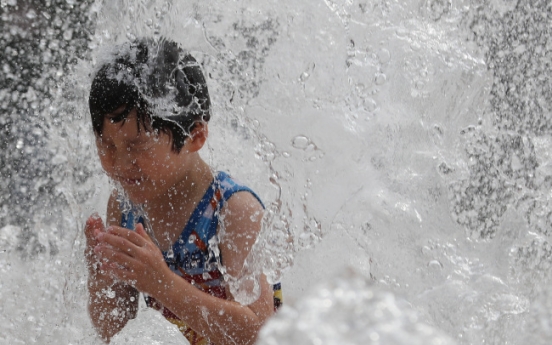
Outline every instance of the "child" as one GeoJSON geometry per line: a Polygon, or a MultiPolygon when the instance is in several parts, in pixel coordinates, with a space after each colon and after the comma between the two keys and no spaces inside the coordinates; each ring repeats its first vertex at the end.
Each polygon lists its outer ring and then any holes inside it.
{"type": "Polygon", "coordinates": [[[147,305],[159,309],[168,320],[176,324],[191,344],[254,344],[259,329],[272,314],[278,301],[273,298],[273,289],[263,276],[260,282],[260,298],[246,306],[234,301],[221,273],[222,264],[229,276],[238,276],[261,228],[263,206],[256,194],[221,171],[215,175],[198,154],[207,139],[210,104],[207,86],[199,65],[192,56],[183,52],[176,43],[166,40],[143,39],[116,47],[112,60],[102,65],[92,81],[89,103],[100,161],[107,175],[121,187],[113,191],[108,202],[106,227],[97,215],[90,216],[86,224],[86,257],[89,269],[89,311],[93,324],[106,343],[136,315],[139,291],[145,295],[147,305]]]}

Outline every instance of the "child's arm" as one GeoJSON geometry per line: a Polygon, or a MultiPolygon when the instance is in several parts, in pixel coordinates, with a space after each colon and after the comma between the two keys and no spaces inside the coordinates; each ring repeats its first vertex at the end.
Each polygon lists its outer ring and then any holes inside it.
{"type": "MultiPolygon", "coordinates": [[[[138,304],[138,291],[134,288],[127,284],[122,282],[116,282],[104,272],[99,269],[99,257],[94,253],[94,249],[98,242],[96,238],[100,232],[106,232],[100,216],[92,215],[86,223],[85,234],[87,242],[85,255],[89,272],[88,284],[89,294],[88,309],[93,324],[99,334],[104,341],[109,342],[111,337],[117,333],[124,327],[128,320],[134,318],[136,315],[138,304]]],[[[116,201],[115,194],[112,194],[108,202],[107,219],[107,225],[117,225],[121,215],[116,201]]]]}
{"type": "MultiPolygon", "coordinates": [[[[137,289],[152,296],[178,316],[194,330],[208,337],[210,341],[218,345],[229,344],[253,344],[262,325],[273,313],[273,303],[272,288],[263,276],[260,283],[261,293],[259,299],[248,306],[244,306],[234,301],[217,298],[199,290],[171,271],[165,263],[162,254],[139,223],[135,232],[119,227],[109,227],[106,233],[101,235],[99,240],[105,244],[99,246],[98,254],[116,264],[102,265],[121,280],[133,282],[137,289]]],[[[248,254],[260,231],[263,209],[256,199],[250,193],[237,193],[229,199],[224,211],[224,235],[220,245],[221,254],[228,273],[234,276],[238,275],[248,254]]]]}

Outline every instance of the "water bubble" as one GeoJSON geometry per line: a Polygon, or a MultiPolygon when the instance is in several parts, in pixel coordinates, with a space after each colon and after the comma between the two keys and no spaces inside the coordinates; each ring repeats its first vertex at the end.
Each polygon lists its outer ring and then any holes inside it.
{"type": "Polygon", "coordinates": [[[116,292],[109,287],[110,288],[108,288],[103,291],[106,297],[110,298],[111,299],[115,298],[116,296],[116,292]]]}
{"type": "Polygon", "coordinates": [[[363,101],[363,106],[366,111],[371,112],[375,111],[377,107],[377,104],[375,100],[371,98],[365,98],[363,101]]]}
{"type": "Polygon", "coordinates": [[[428,0],[426,5],[429,12],[429,14],[430,18],[436,21],[438,21],[442,16],[447,14],[449,13],[452,6],[451,0],[428,0]]]}
{"type": "Polygon", "coordinates": [[[299,135],[292,139],[292,146],[295,148],[304,150],[308,148],[310,143],[311,143],[309,138],[305,136],[301,135],[299,135]]]}
{"type": "Polygon", "coordinates": [[[398,37],[404,37],[408,36],[409,32],[406,28],[401,26],[402,27],[397,28],[395,32],[398,37]]]}
{"type": "Polygon", "coordinates": [[[387,64],[390,61],[391,57],[391,56],[390,52],[386,49],[381,49],[377,54],[379,63],[383,65],[387,64]]]}
{"type": "Polygon", "coordinates": [[[372,225],[370,224],[372,223],[365,221],[367,222],[363,222],[361,226],[362,231],[366,234],[367,233],[373,229],[372,225]]]}
{"type": "Polygon", "coordinates": [[[386,75],[382,73],[377,73],[375,76],[375,81],[376,85],[381,85],[385,83],[387,79],[386,75]]]}
{"type": "Polygon", "coordinates": [[[438,165],[438,171],[441,173],[446,175],[451,173],[455,170],[451,168],[444,162],[443,162],[438,165]]]}
{"type": "Polygon", "coordinates": [[[411,50],[415,52],[419,51],[421,48],[421,47],[420,43],[413,41],[410,45],[411,50]]]}
{"type": "Polygon", "coordinates": [[[315,67],[315,65],[312,61],[307,67],[307,69],[302,73],[301,74],[299,78],[300,81],[303,82],[307,81],[315,67]]]}
{"type": "Polygon", "coordinates": [[[304,149],[305,152],[312,152],[316,150],[316,147],[311,141],[304,149]]]}
{"type": "Polygon", "coordinates": [[[73,31],[69,29],[67,29],[63,34],[63,38],[66,40],[71,40],[73,35],[73,31]]]}
{"type": "Polygon", "coordinates": [[[274,317],[270,319],[260,333],[258,344],[262,345],[283,344],[326,344],[330,345],[345,344],[360,344],[367,345],[386,344],[390,345],[411,344],[454,344],[455,342],[442,332],[420,322],[418,317],[409,305],[389,292],[375,286],[367,279],[357,276],[350,277],[351,273],[347,272],[350,276],[336,277],[330,282],[318,287],[307,295],[300,299],[296,305],[283,307],[274,317]]]}
{"type": "Polygon", "coordinates": [[[23,231],[19,227],[11,226],[6,226],[1,228],[0,229],[0,247],[2,250],[9,251],[17,246],[17,239],[23,231]]]}
{"type": "Polygon", "coordinates": [[[432,253],[432,249],[429,246],[425,245],[427,246],[423,246],[421,249],[422,254],[428,256],[432,253]]]}
{"type": "Polygon", "coordinates": [[[30,10],[26,13],[26,17],[29,19],[34,19],[38,16],[37,15],[35,11],[31,9],[32,10],[30,10]]]}
{"type": "Polygon", "coordinates": [[[436,260],[431,260],[427,265],[430,270],[440,270],[444,267],[443,266],[440,261],[436,260]]]}

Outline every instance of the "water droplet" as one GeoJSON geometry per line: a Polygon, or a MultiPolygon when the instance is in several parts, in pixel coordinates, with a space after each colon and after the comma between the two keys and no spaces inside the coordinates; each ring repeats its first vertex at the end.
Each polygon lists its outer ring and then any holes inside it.
{"type": "Polygon", "coordinates": [[[386,75],[382,73],[377,73],[375,76],[375,81],[376,85],[381,85],[385,83],[387,79],[386,75]]]}
{"type": "Polygon", "coordinates": [[[69,40],[71,39],[73,35],[73,31],[69,29],[68,29],[63,33],[63,37],[65,40],[69,40]]]}
{"type": "Polygon", "coordinates": [[[427,10],[428,8],[430,18],[436,21],[438,21],[444,15],[448,14],[450,11],[452,4],[450,0],[428,0],[427,5],[427,10]]]}
{"type": "Polygon", "coordinates": [[[115,298],[116,296],[116,295],[115,291],[110,288],[108,288],[105,292],[106,297],[110,298],[111,299],[115,298]]]}
{"type": "Polygon", "coordinates": [[[316,150],[316,146],[311,142],[309,142],[309,144],[303,149],[307,152],[312,152],[316,150]]]}
{"type": "Polygon", "coordinates": [[[399,37],[403,37],[407,36],[409,32],[408,31],[407,29],[403,27],[399,27],[396,31],[397,36],[399,37]]]}
{"type": "Polygon", "coordinates": [[[304,72],[300,75],[299,80],[302,82],[306,81],[309,78],[310,74],[306,72],[304,72]]]}
{"type": "Polygon", "coordinates": [[[380,336],[376,331],[372,331],[369,336],[372,341],[374,342],[378,342],[379,338],[380,340],[380,336]]]}
{"type": "Polygon", "coordinates": [[[423,246],[421,249],[422,254],[426,255],[430,255],[431,253],[431,248],[428,246],[423,246]]]}
{"type": "Polygon", "coordinates": [[[129,32],[127,32],[126,36],[128,40],[132,41],[136,39],[136,36],[133,34],[129,32]]]}
{"type": "Polygon", "coordinates": [[[377,107],[377,104],[374,99],[370,98],[366,98],[365,100],[364,98],[363,106],[365,110],[369,112],[373,112],[377,107]]]}
{"type": "Polygon", "coordinates": [[[301,82],[305,82],[310,76],[315,67],[315,65],[312,61],[311,63],[309,63],[306,70],[300,75],[299,79],[301,82]]]}
{"type": "Polygon", "coordinates": [[[455,170],[451,168],[445,163],[443,161],[438,167],[439,172],[446,175],[449,174],[455,170]]]}
{"type": "Polygon", "coordinates": [[[172,246],[167,253],[167,258],[169,259],[173,259],[174,257],[174,252],[172,248],[172,246]]]}
{"type": "Polygon", "coordinates": [[[27,18],[30,19],[35,19],[37,16],[36,12],[33,10],[29,10],[26,15],[27,18]]]}
{"type": "Polygon", "coordinates": [[[390,52],[386,49],[381,49],[377,54],[379,62],[383,65],[387,64],[390,60],[391,56],[390,57],[390,52]]]}
{"type": "Polygon", "coordinates": [[[427,265],[430,270],[441,270],[443,267],[443,265],[437,260],[431,260],[427,265]]]}
{"type": "Polygon", "coordinates": [[[299,149],[307,149],[310,143],[310,139],[309,138],[305,136],[300,135],[298,136],[297,136],[293,139],[292,144],[293,147],[299,149]]]}
{"type": "Polygon", "coordinates": [[[16,144],[16,148],[19,149],[21,149],[22,148],[24,144],[22,139],[19,139],[16,144]]]}

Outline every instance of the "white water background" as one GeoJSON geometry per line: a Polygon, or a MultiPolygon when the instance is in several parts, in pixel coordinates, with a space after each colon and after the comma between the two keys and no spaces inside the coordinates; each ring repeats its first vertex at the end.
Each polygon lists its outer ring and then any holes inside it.
{"type": "MultiPolygon", "coordinates": [[[[110,185],[98,165],[87,106],[90,77],[103,48],[140,35],[163,35],[179,42],[203,63],[214,107],[208,146],[203,153],[214,169],[228,171],[260,193],[268,206],[263,233],[250,261],[253,275],[261,268],[273,280],[282,280],[286,306],[262,331],[260,344],[507,344],[546,343],[552,337],[549,289],[551,259],[550,170],[550,40],[551,6],[543,1],[366,0],[318,1],[110,1],[94,3],[87,11],[95,26],[87,57],[77,61],[70,72],[60,75],[57,93],[42,115],[49,128],[46,150],[53,151],[58,175],[64,176],[56,191],[65,201],[35,215],[33,227],[38,243],[48,250],[25,256],[18,247],[18,224],[0,228],[0,344],[96,344],[87,315],[82,223],[92,211],[103,212],[110,185]],[[78,179],[84,166],[90,177],[78,179]]],[[[185,342],[168,323],[153,311],[144,309],[117,338],[114,343],[173,344],[185,342]]],[[[1,4],[15,13],[18,1],[12,0],[1,4]]]]}

